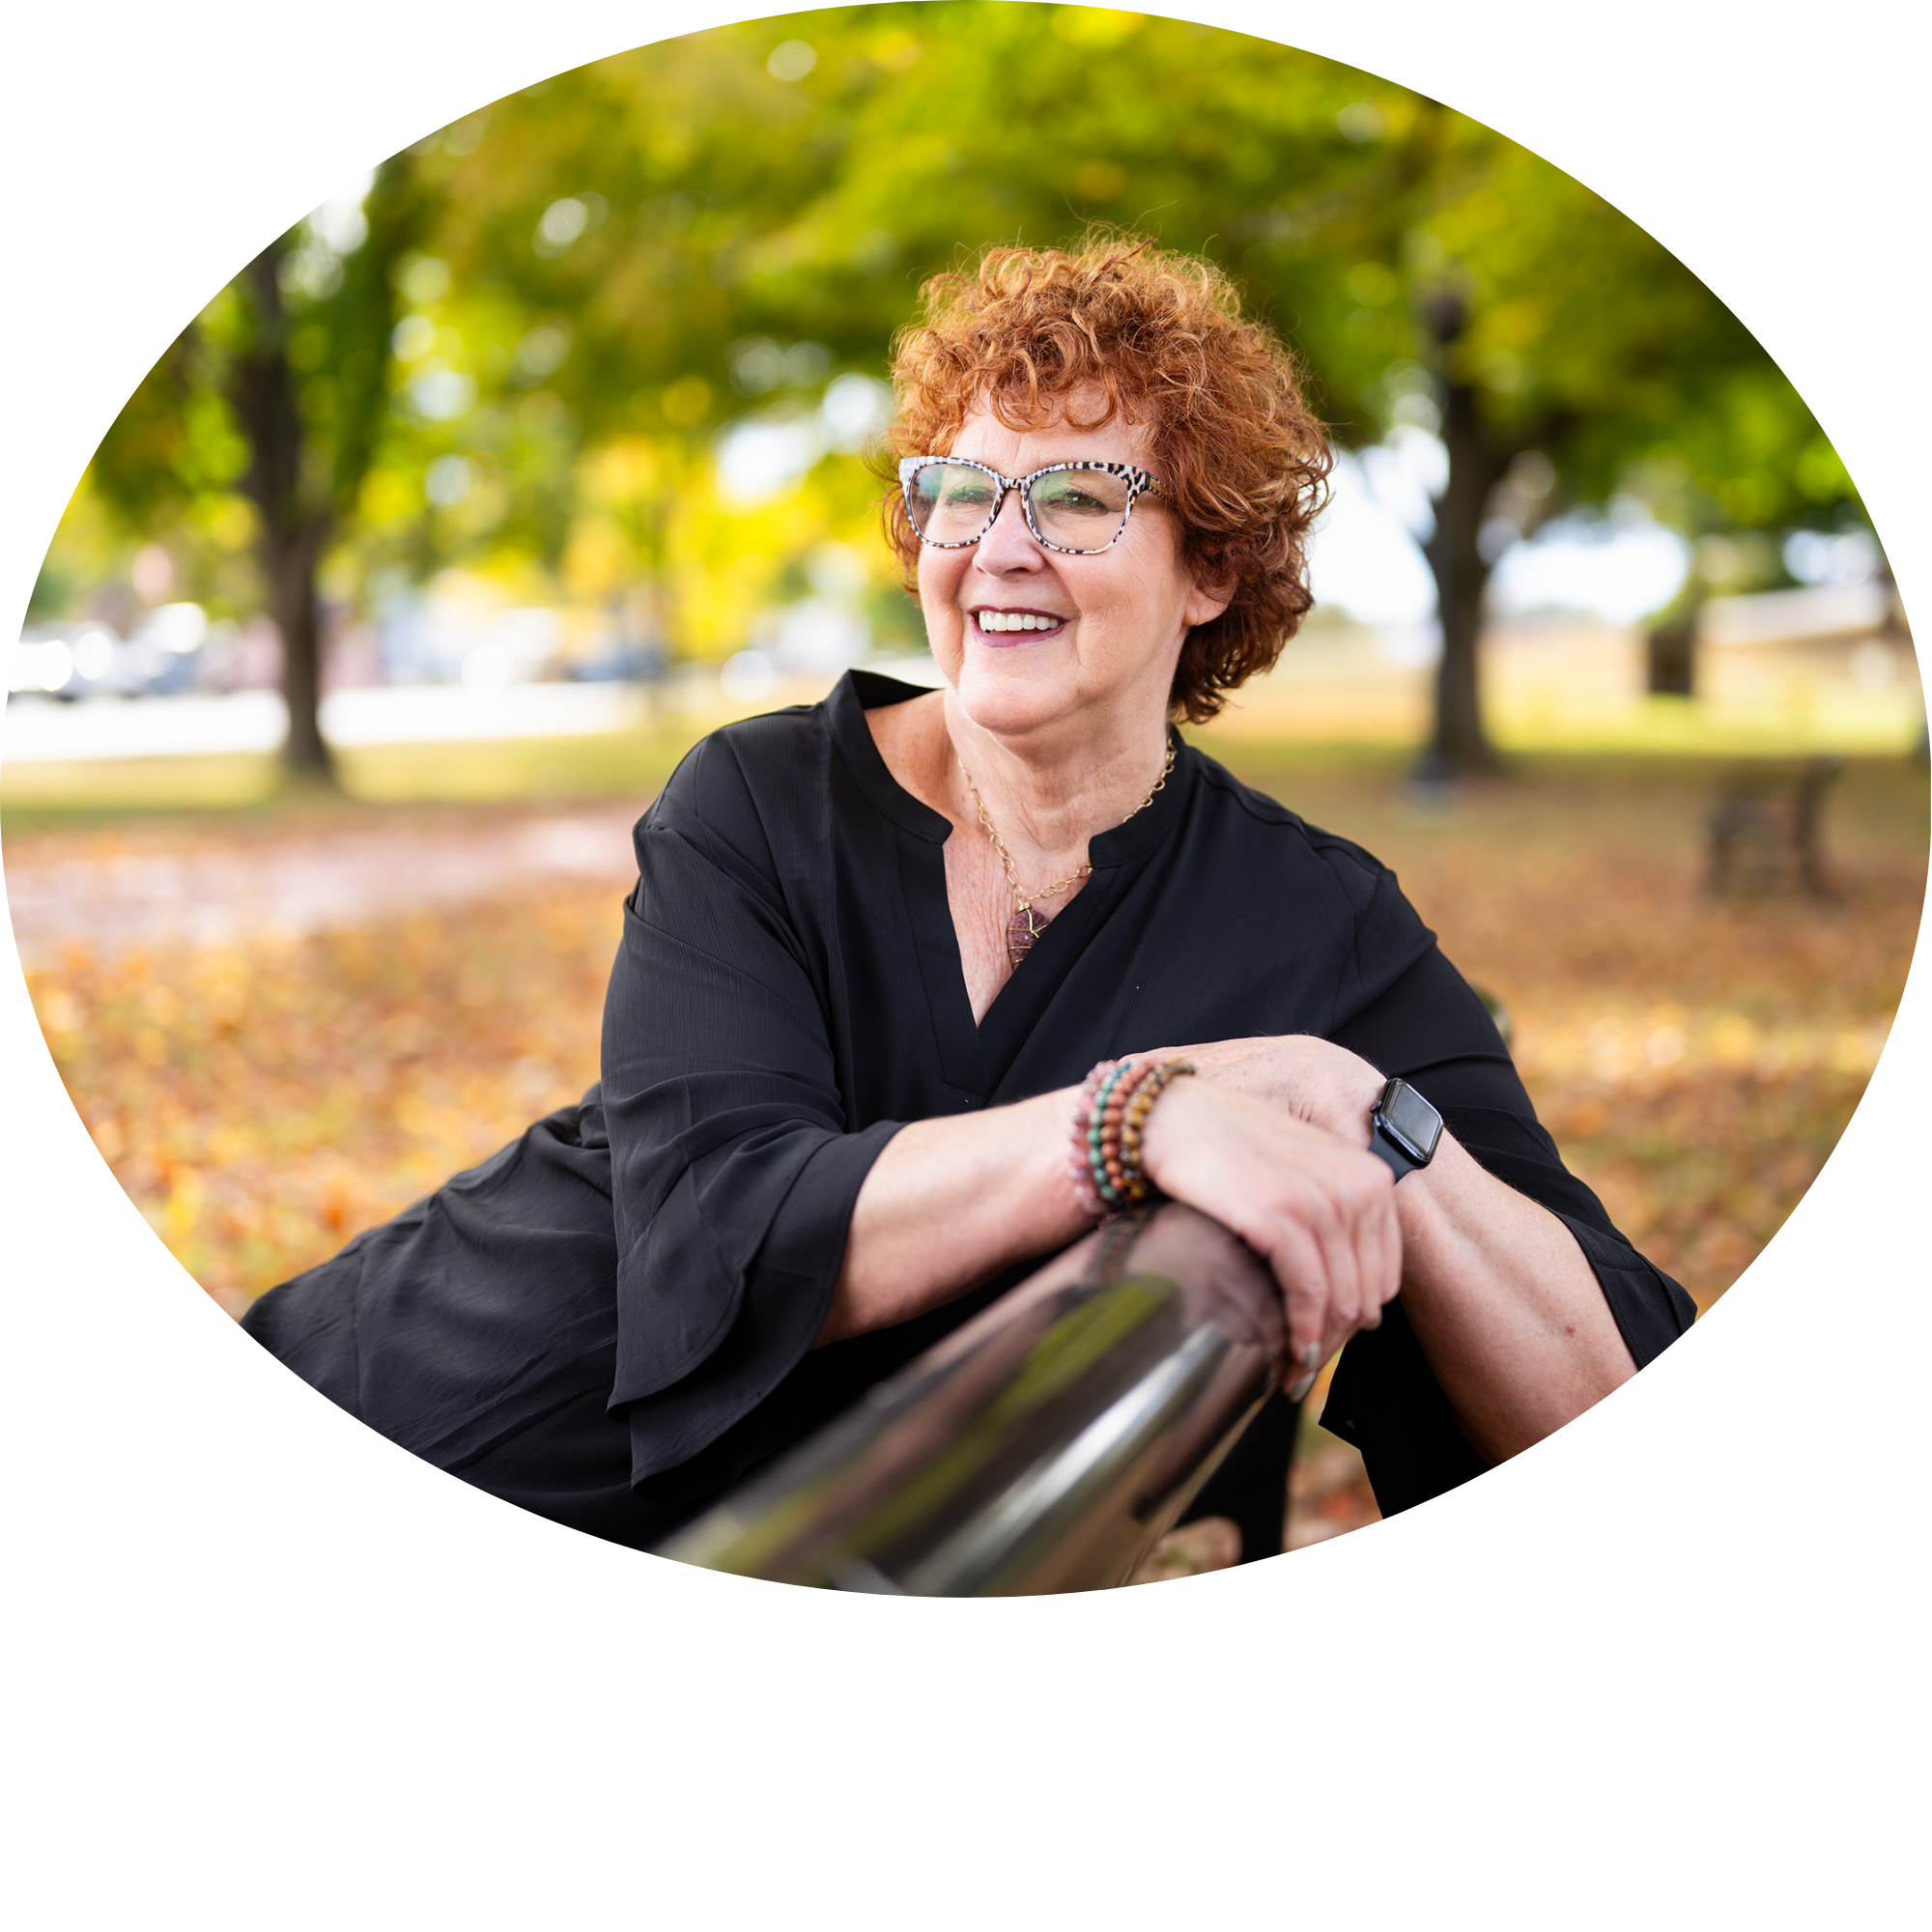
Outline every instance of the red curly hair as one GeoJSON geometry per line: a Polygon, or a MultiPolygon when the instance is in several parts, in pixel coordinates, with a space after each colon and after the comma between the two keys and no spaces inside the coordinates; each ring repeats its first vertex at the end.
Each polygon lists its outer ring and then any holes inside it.
{"type": "MultiPolygon", "coordinates": [[[[881,448],[881,469],[894,476],[898,457],[946,452],[973,408],[986,404],[1007,428],[1023,432],[1064,415],[1070,392],[1091,384],[1104,392],[1105,410],[1073,425],[1092,428],[1120,414],[1148,431],[1148,464],[1180,526],[1180,559],[1202,584],[1236,584],[1226,611],[1189,633],[1179,661],[1170,704],[1192,724],[1212,719],[1231,691],[1272,665],[1311,606],[1304,547],[1309,526],[1325,502],[1333,459],[1319,422],[1303,401],[1295,358],[1264,325],[1243,318],[1236,287],[1214,265],[1111,232],[1091,235],[1075,249],[992,247],[972,271],[939,273],[923,286],[921,318],[896,337],[892,374],[898,409],[881,448]]],[[[888,538],[914,588],[920,544],[896,487],[881,501],[888,538]]]]}

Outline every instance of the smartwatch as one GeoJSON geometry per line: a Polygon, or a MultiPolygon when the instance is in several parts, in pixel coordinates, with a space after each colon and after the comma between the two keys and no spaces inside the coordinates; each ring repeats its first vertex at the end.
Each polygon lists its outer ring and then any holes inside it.
{"type": "Polygon", "coordinates": [[[1400,1077],[1389,1079],[1371,1113],[1372,1134],[1369,1149],[1388,1165],[1396,1181],[1431,1162],[1442,1132],[1441,1113],[1400,1077]]]}

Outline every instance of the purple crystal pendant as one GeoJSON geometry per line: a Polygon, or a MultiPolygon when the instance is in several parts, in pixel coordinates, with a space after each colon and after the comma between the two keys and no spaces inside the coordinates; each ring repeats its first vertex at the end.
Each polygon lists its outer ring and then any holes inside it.
{"type": "Polygon", "coordinates": [[[1048,922],[1032,904],[1022,903],[1012,915],[1008,927],[1008,946],[1012,966],[1016,967],[1030,951],[1048,922]]]}

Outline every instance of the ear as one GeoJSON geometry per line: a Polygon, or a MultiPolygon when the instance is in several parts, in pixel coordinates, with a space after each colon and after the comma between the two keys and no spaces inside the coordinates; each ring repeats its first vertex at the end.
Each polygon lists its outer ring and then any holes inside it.
{"type": "Polygon", "coordinates": [[[1190,630],[1212,621],[1224,612],[1232,601],[1237,586],[1237,579],[1230,577],[1210,582],[1196,581],[1192,585],[1183,606],[1182,618],[1184,625],[1190,630]]]}

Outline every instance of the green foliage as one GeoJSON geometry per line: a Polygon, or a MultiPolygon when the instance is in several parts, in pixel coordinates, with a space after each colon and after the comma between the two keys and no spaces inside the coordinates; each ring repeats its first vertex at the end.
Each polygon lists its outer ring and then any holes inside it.
{"type": "Polygon", "coordinates": [[[1851,484],[1810,414],[1747,329],[1678,262],[1580,185],[1482,126],[1404,89],[1316,56],[1180,21],[1091,9],[952,1],[829,10],[722,28],[613,57],[508,97],[384,164],[365,196],[360,245],[330,248],[312,219],[280,243],[277,317],[238,278],[163,356],[102,443],[86,487],[122,528],[209,557],[235,556],[251,452],[235,401],[250,356],[282,355],[299,398],[301,513],[331,520],[330,594],[353,600],[450,565],[598,605],[640,595],[681,648],[714,654],[815,543],[865,540],[868,481],[853,457],[829,457],[795,503],[748,516],[718,499],[707,455],[720,427],[751,414],[809,409],[840,371],[879,375],[924,276],[998,241],[1065,242],[1097,219],[1220,261],[1305,356],[1320,404],[1343,442],[1373,442],[1398,421],[1429,420],[1431,384],[1441,375],[1472,385],[1492,448],[1547,456],[1555,483],[1511,511],[1520,522],[1632,488],[1685,529],[1776,528],[1859,513],[1851,484]],[[1446,290],[1467,302],[1469,324],[1439,368],[1425,311],[1446,290]],[[798,77],[772,53],[802,41],[816,57],[798,77]]]}

